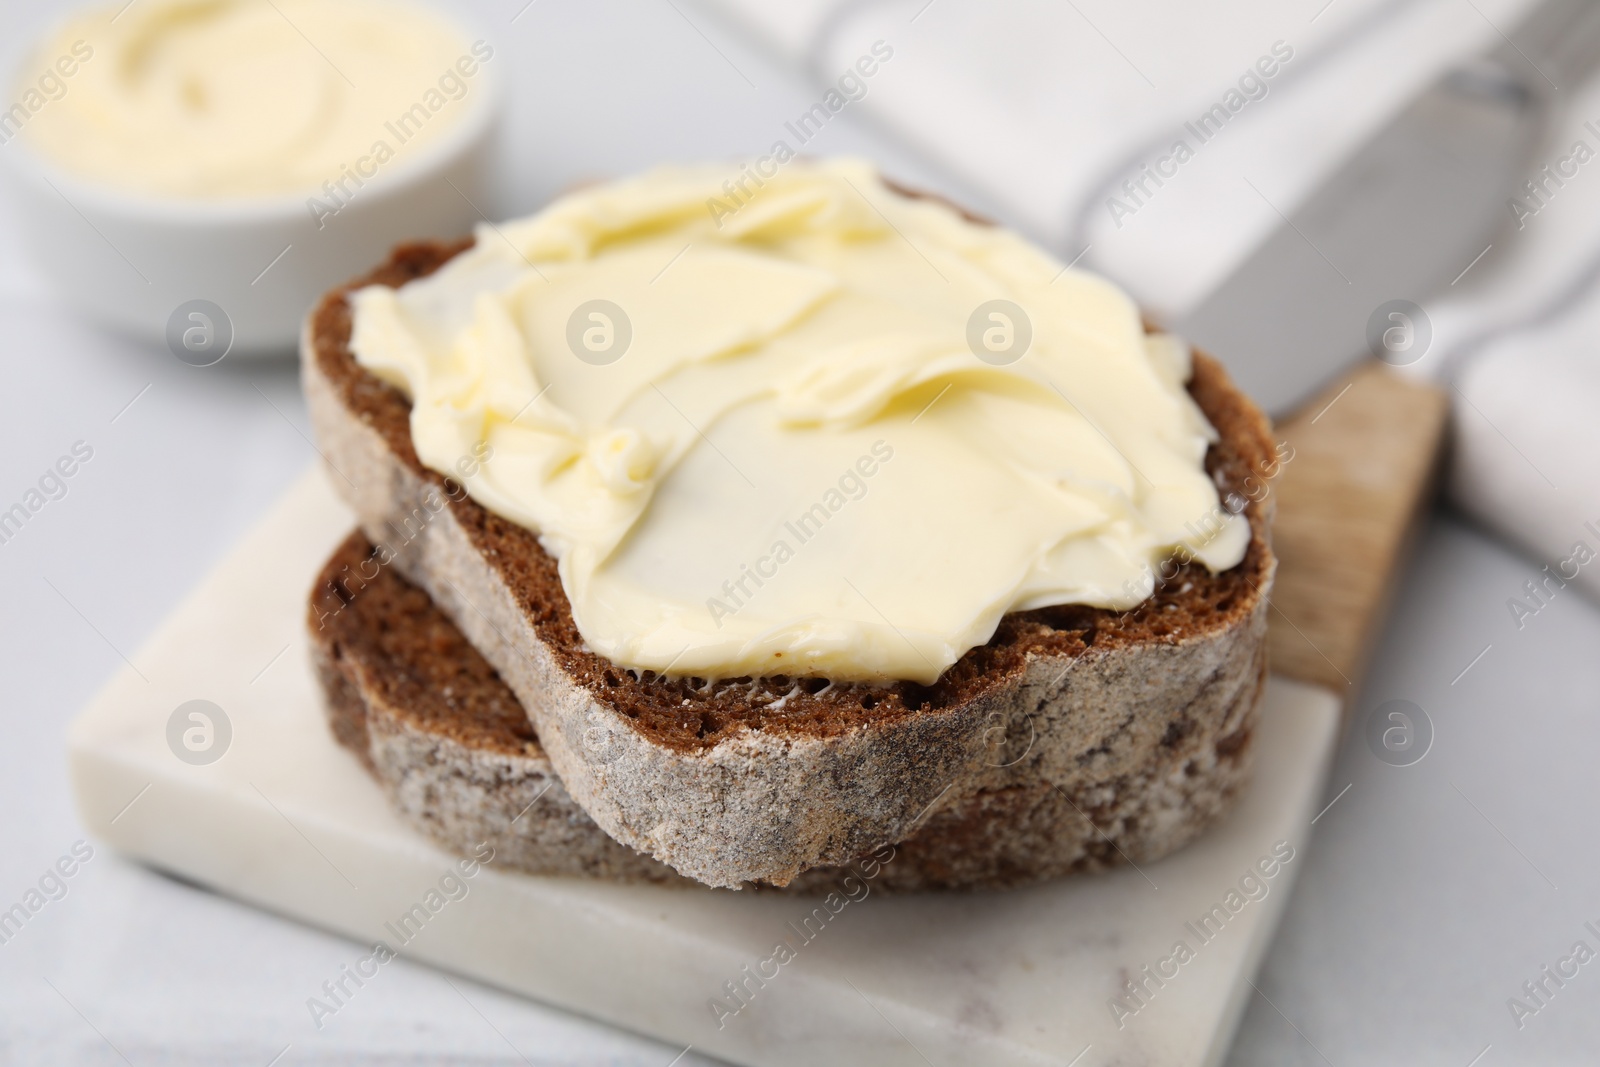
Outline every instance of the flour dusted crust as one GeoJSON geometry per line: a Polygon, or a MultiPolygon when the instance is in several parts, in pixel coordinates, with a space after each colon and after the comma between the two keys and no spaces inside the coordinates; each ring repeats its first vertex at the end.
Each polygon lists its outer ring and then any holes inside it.
{"type": "MultiPolygon", "coordinates": [[[[366,284],[398,285],[429,273],[465,247],[464,243],[404,245],[371,276],[328,294],[309,319],[302,345],[304,385],[321,449],[366,532],[463,632],[514,692],[570,798],[612,837],[708,885],[788,884],[810,868],[846,863],[888,842],[902,842],[879,884],[999,886],[1163,855],[1190,840],[1231,806],[1248,775],[1251,734],[1265,676],[1266,597],[1275,565],[1268,541],[1270,497],[1246,501],[1253,538],[1242,564],[1218,576],[1189,564],[1131,613],[1071,606],[1008,614],[990,642],[970,651],[933,686],[899,683],[883,687],[781,678],[720,682],[635,676],[585,650],[551,560],[530,532],[488,512],[415,458],[405,396],[361,369],[350,352],[348,290],[366,284]]],[[[1190,392],[1221,434],[1206,463],[1225,495],[1273,467],[1268,423],[1214,362],[1197,353],[1190,392]]]]}
{"type": "MultiPolygon", "coordinates": [[[[503,866],[529,873],[695,885],[663,864],[613,840],[570,798],[516,698],[483,657],[425,594],[382,563],[375,547],[358,530],[331,555],[311,590],[306,624],[331,731],[382,786],[393,808],[412,826],[447,850],[467,856],[487,841],[503,866]]],[[[1068,804],[1051,788],[989,790],[938,813],[898,846],[846,867],[820,867],[805,871],[787,889],[810,894],[851,887],[848,876],[869,877],[876,891],[1007,887],[1118,861],[1116,849],[1081,818],[1075,839],[1059,830],[1068,804]],[[978,846],[998,834],[1006,842],[999,851],[978,846]],[[1026,859],[1021,863],[996,864],[997,855],[1026,859]]],[[[1219,812],[1218,769],[1178,778],[1179,789],[1152,783],[1130,792],[1116,818],[1167,827],[1166,834],[1193,833],[1219,812]]]]}
{"type": "Polygon", "coordinates": [[[520,703],[494,671],[424,593],[376,560],[373,545],[359,532],[351,535],[329,559],[311,590],[307,620],[312,655],[332,732],[382,786],[392,807],[415,828],[445,848],[466,856],[486,842],[493,847],[498,865],[541,874],[590,876],[626,881],[683,881],[671,869],[608,837],[570,797],[544,753],[520,703]]]}

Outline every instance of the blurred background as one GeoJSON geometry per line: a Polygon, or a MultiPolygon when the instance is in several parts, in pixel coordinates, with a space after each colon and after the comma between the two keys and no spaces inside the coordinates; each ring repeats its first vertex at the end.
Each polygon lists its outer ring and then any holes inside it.
{"type": "MultiPolygon", "coordinates": [[[[1507,39],[1534,5],[1518,0],[1238,0],[1232,3],[926,0],[474,0],[457,8],[493,47],[506,98],[481,211],[495,220],[531,212],[571,185],[672,161],[757,157],[780,140],[811,155],[864,155],[903,183],[939,192],[1126,286],[1159,321],[1182,322],[1343,164],[1444,73],[1493,50],[1525,60],[1518,91],[1538,95],[1542,118],[1509,170],[1520,175],[1462,228],[1489,226],[1479,254],[1416,294],[1429,339],[1399,372],[1440,384],[1455,408],[1444,487],[1397,588],[1303,870],[1231,1052],[1233,1064],[1593,1063],[1600,1043],[1600,968],[1583,967],[1538,1014],[1517,1020],[1507,1002],[1600,922],[1600,863],[1588,825],[1600,799],[1595,768],[1600,745],[1600,564],[1563,584],[1540,584],[1578,541],[1600,545],[1600,161],[1600,82],[1590,80],[1587,47],[1530,55],[1507,39]],[[1427,757],[1399,766],[1378,757],[1359,727],[1376,707],[1400,698],[1424,710],[1432,729],[1427,757]],[[793,127],[877,41],[893,53],[818,130],[793,127]],[[1221,102],[1230,116],[1161,182],[1140,180],[1199,117],[1221,102]]],[[[66,488],[0,548],[1,656],[10,734],[0,753],[0,898],[10,900],[78,839],[61,751],[65,723],[315,457],[289,353],[186,366],[160,342],[128,338],[83,320],[21,242],[19,200],[0,196],[0,506],[10,506],[79,441],[93,450],[66,488]]],[[[100,848],[61,902],[0,951],[0,1060],[18,1063],[268,1063],[292,1043],[281,1063],[668,1063],[678,1050],[481,987],[472,1010],[433,971],[401,961],[385,986],[320,1033],[305,1027],[302,989],[346,960],[348,944],[127,863],[100,848]]],[[[6,78],[68,5],[2,1],[6,78]]]]}

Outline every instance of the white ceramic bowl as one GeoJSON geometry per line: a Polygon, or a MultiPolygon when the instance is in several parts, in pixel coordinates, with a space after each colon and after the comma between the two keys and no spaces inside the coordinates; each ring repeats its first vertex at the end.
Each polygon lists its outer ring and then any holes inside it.
{"type": "Polygon", "coordinates": [[[114,329],[171,344],[181,337],[207,338],[205,345],[191,345],[198,363],[213,362],[226,354],[293,354],[302,317],[322,292],[380,263],[391,247],[408,239],[466,234],[479,219],[485,195],[488,154],[500,107],[501,81],[486,62],[449,128],[408,158],[395,160],[357,188],[336,214],[317,219],[304,194],[213,201],[155,197],[82,180],[33,151],[24,135],[13,138],[2,151],[24,233],[39,265],[69,303],[94,320],[114,329]],[[204,302],[222,310],[221,322],[204,302]]]}

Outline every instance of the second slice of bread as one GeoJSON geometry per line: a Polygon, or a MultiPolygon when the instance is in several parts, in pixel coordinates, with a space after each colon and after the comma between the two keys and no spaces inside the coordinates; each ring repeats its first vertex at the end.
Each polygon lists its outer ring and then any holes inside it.
{"type": "MultiPolygon", "coordinates": [[[[327,561],[310,591],[308,633],[331,732],[380,784],[396,814],[437,844],[460,855],[472,854],[483,842],[493,846],[499,865],[537,875],[577,876],[695,886],[669,867],[611,839],[566,792],[514,693],[426,594],[379,561],[378,551],[361,532],[352,533],[327,561]]],[[[914,827],[909,838],[845,867],[818,867],[804,871],[785,890],[817,894],[851,886],[850,875],[879,892],[1010,888],[1074,870],[1093,869],[1120,858],[1085,821],[1077,840],[1056,833],[1036,836],[1029,852],[1020,847],[1030,836],[1013,822],[1018,808],[1003,792],[951,805],[914,827]],[[994,854],[973,844],[990,838],[1008,841],[1015,862],[1004,866],[972,859],[994,854]]],[[[1210,813],[1192,807],[1181,817],[1201,821],[1210,813]]],[[[1202,789],[1214,789],[1214,775],[1202,789]]]]}
{"type": "Polygon", "coordinates": [[[592,876],[627,881],[681,881],[671,869],[609,838],[568,795],[551,765],[521,705],[492,668],[422,591],[376,561],[374,547],[359,531],[346,539],[328,560],[310,592],[307,621],[311,655],[321,685],[331,733],[381,785],[393,809],[408,823],[448,850],[467,856],[483,841],[492,845],[499,865],[538,874],[592,876]]]}
{"type": "MultiPolygon", "coordinates": [[[[905,682],[879,686],[781,678],[720,681],[635,675],[588,651],[577,631],[553,561],[532,532],[489,512],[419,461],[411,444],[406,397],[361,368],[350,351],[349,290],[368,284],[398,285],[431,272],[468,245],[460,244],[403,246],[373,274],[327,295],[308,321],[303,344],[303,380],[319,444],[365,532],[462,630],[516,694],[572,799],[615,839],[709,885],[786,884],[808,868],[844,863],[912,833],[943,835],[937,848],[951,884],[1012,884],[1109,863],[1155,859],[1191,839],[1228,809],[1247,778],[1252,727],[1265,675],[1266,596],[1275,566],[1268,541],[1270,497],[1241,496],[1253,536],[1243,562],[1221,575],[1189,563],[1130,613],[1071,606],[1008,614],[989,643],[971,650],[932,687],[905,682]]],[[[1274,466],[1269,425],[1215,363],[1197,353],[1190,391],[1221,436],[1205,461],[1223,494],[1244,493],[1246,480],[1274,466]]]]}

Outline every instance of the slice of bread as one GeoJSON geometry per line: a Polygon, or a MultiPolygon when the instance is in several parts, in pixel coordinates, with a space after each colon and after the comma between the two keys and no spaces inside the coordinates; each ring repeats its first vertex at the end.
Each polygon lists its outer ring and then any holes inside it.
{"type": "Polygon", "coordinates": [[[360,367],[350,351],[349,291],[368,284],[397,285],[432,272],[471,243],[405,245],[371,275],[329,293],[309,317],[302,342],[303,382],[320,448],[369,538],[456,623],[516,694],[570,796],[611,836],[708,885],[786,884],[807,868],[840,864],[916,832],[946,884],[1010,885],[1119,861],[1150,860],[1184,844],[1228,809],[1247,777],[1251,733],[1265,676],[1266,599],[1275,566],[1268,539],[1271,496],[1248,488],[1276,467],[1269,425],[1214,361],[1196,353],[1190,392],[1220,434],[1205,460],[1225,499],[1236,495],[1251,526],[1251,543],[1240,565],[1216,576],[1197,563],[1181,565],[1152,597],[1127,613],[1067,605],[1007,615],[990,641],[969,651],[934,684],[833,684],[821,679],[706,680],[635,675],[590,652],[577,631],[555,567],[533,533],[482,508],[456,484],[421,465],[411,444],[407,398],[360,367]]]}
{"type": "Polygon", "coordinates": [[[484,841],[492,845],[499,864],[537,874],[594,876],[627,881],[682,880],[669,868],[608,837],[571,798],[556,775],[521,705],[488,663],[422,591],[376,561],[374,545],[356,531],[330,557],[311,590],[307,621],[310,645],[332,733],[379,782],[398,815],[447,850],[466,856],[484,841]]]}
{"type": "MultiPolygon", "coordinates": [[[[379,550],[358,530],[334,551],[312,586],[306,624],[331,732],[375,778],[402,819],[443,848],[463,856],[486,842],[493,846],[499,865],[533,874],[598,877],[621,881],[698,885],[608,836],[566,792],[514,693],[426,593],[380,562],[379,550]]],[[[1002,870],[971,865],[964,859],[986,835],[1016,832],[1010,821],[1020,810],[1003,795],[993,795],[934,814],[905,841],[844,867],[819,867],[804,871],[785,890],[820,894],[840,887],[852,873],[880,892],[1009,887],[1061,872],[1058,836],[1040,835],[1035,862],[1002,870]]],[[[1076,843],[1077,869],[1089,869],[1118,858],[1109,845],[1087,838],[1076,843]]]]}

